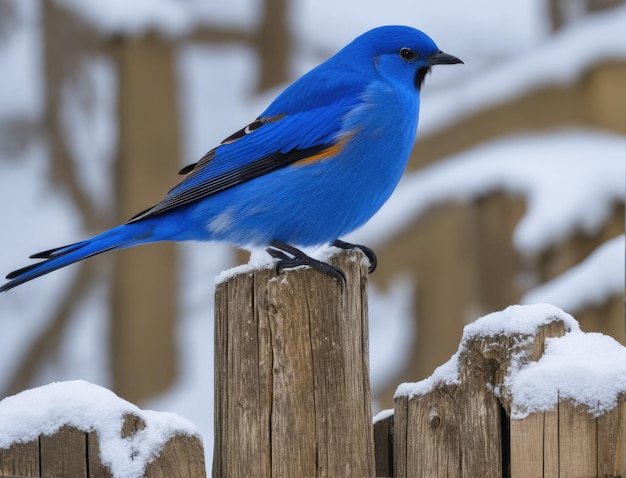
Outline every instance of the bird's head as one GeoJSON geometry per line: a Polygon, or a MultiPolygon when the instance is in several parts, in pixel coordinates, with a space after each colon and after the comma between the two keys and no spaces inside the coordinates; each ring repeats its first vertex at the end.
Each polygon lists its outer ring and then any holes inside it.
{"type": "Polygon", "coordinates": [[[344,62],[358,68],[375,68],[379,74],[389,81],[412,85],[419,90],[432,66],[437,65],[464,63],[459,59],[441,51],[430,37],[418,30],[407,26],[382,26],[369,31],[358,37],[341,51],[337,56],[344,62]]]}

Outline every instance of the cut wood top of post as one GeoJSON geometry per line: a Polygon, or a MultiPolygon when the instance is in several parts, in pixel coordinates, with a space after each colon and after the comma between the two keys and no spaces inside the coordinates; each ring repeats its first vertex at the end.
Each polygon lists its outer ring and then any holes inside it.
{"type": "MultiPolygon", "coordinates": [[[[272,257],[263,249],[252,249],[248,263],[236,266],[230,269],[221,272],[215,279],[215,285],[225,282],[234,277],[241,274],[251,274],[257,271],[262,270],[275,269],[277,261],[272,257]]],[[[321,246],[313,248],[301,248],[306,254],[318,260],[325,262],[331,262],[332,258],[340,254],[345,254],[345,250],[332,246],[321,246]]],[[[357,255],[350,255],[351,260],[359,260],[369,267],[370,263],[364,254],[360,253],[357,255]]],[[[284,274],[281,279],[285,279],[284,274]]]]}
{"type": "Polygon", "coordinates": [[[472,381],[478,370],[484,377],[489,391],[499,398],[513,419],[521,419],[532,413],[551,410],[561,401],[568,400],[575,405],[584,405],[592,415],[602,415],[616,406],[620,394],[626,393],[626,348],[610,337],[597,333],[583,333],[573,317],[555,306],[539,304],[510,306],[505,310],[487,315],[466,326],[459,348],[449,361],[437,368],[429,378],[418,382],[401,384],[396,391],[396,398],[407,395],[409,399],[424,395],[439,387],[460,385],[472,381]]]}
{"type": "Polygon", "coordinates": [[[51,436],[68,426],[86,433],[97,432],[101,462],[110,469],[112,476],[143,476],[145,469],[159,454],[169,440],[177,436],[200,437],[195,427],[190,421],[171,413],[141,410],[136,406],[120,398],[105,388],[80,380],[56,383],[28,390],[0,401],[0,449],[7,449],[16,443],[26,443],[36,439],[41,435],[51,436]]]}

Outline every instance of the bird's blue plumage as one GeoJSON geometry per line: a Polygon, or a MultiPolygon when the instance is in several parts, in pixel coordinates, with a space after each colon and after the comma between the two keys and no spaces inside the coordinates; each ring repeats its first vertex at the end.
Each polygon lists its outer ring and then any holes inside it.
{"type": "Polygon", "coordinates": [[[154,241],[213,240],[226,241],[242,246],[267,246],[272,241],[299,246],[315,245],[332,242],[365,223],[386,201],[399,181],[414,143],[418,119],[420,87],[432,65],[460,63],[455,57],[442,53],[427,35],[410,27],[386,26],[364,33],[332,57],[293,83],[254,121],[226,139],[194,165],[184,168],[185,179],[172,189],[161,202],[134,217],[127,223],[82,242],[33,255],[45,261],[11,273],[1,292],[51,271],[98,253],[154,241]]]}

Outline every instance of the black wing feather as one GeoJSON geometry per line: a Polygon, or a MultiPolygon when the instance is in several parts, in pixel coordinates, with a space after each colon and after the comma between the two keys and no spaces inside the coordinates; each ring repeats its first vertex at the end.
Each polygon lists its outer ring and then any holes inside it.
{"type": "MultiPolygon", "coordinates": [[[[166,197],[154,206],[145,210],[131,218],[128,223],[151,217],[215,194],[219,192],[245,182],[319,153],[329,146],[325,144],[322,144],[303,149],[296,149],[286,153],[277,152],[270,154],[237,168],[228,170],[221,174],[200,183],[194,187],[166,197]]],[[[195,169],[195,165],[189,165],[189,171],[195,169]]],[[[209,151],[205,158],[211,153],[209,151]]]]}

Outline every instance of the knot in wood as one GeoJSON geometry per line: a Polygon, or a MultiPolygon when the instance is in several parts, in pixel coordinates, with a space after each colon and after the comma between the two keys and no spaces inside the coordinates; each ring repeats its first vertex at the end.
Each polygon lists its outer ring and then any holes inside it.
{"type": "Polygon", "coordinates": [[[428,419],[428,422],[431,429],[436,429],[440,426],[441,420],[440,414],[439,410],[435,407],[436,408],[431,409],[428,419]]]}

